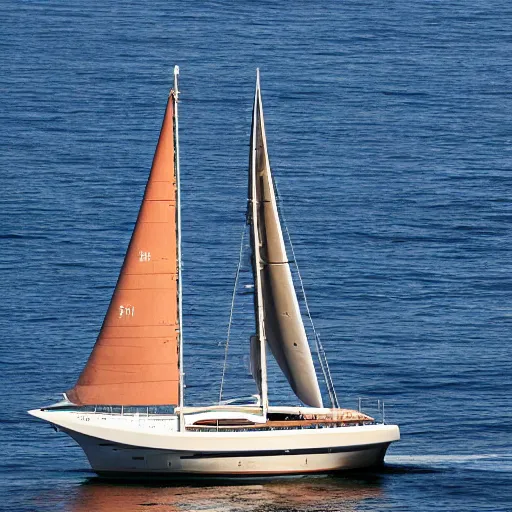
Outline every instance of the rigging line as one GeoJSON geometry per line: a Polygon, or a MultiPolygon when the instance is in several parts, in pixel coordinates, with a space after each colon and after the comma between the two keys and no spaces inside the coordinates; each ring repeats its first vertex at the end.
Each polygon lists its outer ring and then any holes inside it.
{"type": "Polygon", "coordinates": [[[333,403],[333,407],[340,408],[339,404],[330,369],[326,353],[321,342],[320,337],[318,333],[315,333],[318,343],[318,345],[320,349],[324,359],[324,361],[329,379],[332,392],[334,399],[332,402],[333,403]]]}
{"type": "Polygon", "coordinates": [[[229,320],[226,340],[225,345],[225,350],[223,367],[221,381],[220,385],[219,400],[219,404],[221,403],[224,383],[227,366],[227,360],[229,345],[234,309],[236,294],[240,271],[241,270],[243,255],[243,251],[245,235],[248,223],[244,222],[244,226],[242,232],[239,255],[239,259],[235,275],[235,276],[229,320]]]}
{"type": "Polygon", "coordinates": [[[325,380],[329,397],[333,407],[339,408],[339,404],[328,362],[326,354],[315,327],[312,317],[307,299],[303,282],[299,267],[297,261],[293,245],[282,206],[283,202],[278,190],[277,181],[274,176],[274,188],[276,193],[278,209],[286,232],[298,276],[307,314],[310,321],[314,336],[316,349],[319,357],[320,366],[325,380]]]}

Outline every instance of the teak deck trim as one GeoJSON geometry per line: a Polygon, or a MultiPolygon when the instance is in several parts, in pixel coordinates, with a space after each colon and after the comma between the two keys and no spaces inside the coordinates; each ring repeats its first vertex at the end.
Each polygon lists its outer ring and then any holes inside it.
{"type": "Polygon", "coordinates": [[[231,429],[262,429],[285,428],[295,428],[327,425],[332,426],[338,424],[344,425],[349,424],[362,424],[366,422],[374,422],[373,418],[368,417],[366,418],[338,419],[305,420],[283,421],[267,421],[266,423],[256,424],[233,424],[229,425],[217,423],[215,420],[208,420],[208,424],[201,424],[187,425],[187,429],[231,429]]]}

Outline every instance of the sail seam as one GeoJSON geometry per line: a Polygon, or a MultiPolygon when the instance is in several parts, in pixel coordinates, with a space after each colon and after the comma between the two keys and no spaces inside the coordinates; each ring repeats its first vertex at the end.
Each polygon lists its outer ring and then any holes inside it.
{"type": "MultiPolygon", "coordinates": [[[[128,326],[121,326],[109,324],[105,324],[105,327],[112,328],[116,328],[131,327],[129,328],[136,327],[140,327],[144,328],[151,327],[172,327],[177,326],[180,324],[177,323],[173,324],[131,324],[128,326]]],[[[160,337],[162,336],[157,336],[160,337]]]]}
{"type": "MultiPolygon", "coordinates": [[[[145,336],[146,339],[151,339],[155,340],[162,339],[167,339],[171,337],[172,336],[145,336]]],[[[120,339],[130,339],[130,337],[124,336],[108,336],[108,337],[103,338],[107,340],[120,339]]],[[[120,347],[140,347],[140,345],[113,345],[111,346],[120,347]]],[[[97,346],[102,346],[101,343],[97,346]]],[[[133,339],[137,339],[136,337],[133,339]]],[[[178,332],[177,330],[176,333],[178,332]]]]}
{"type": "MultiPolygon", "coordinates": [[[[144,290],[151,291],[156,291],[161,290],[166,291],[166,288],[158,287],[140,287],[136,288],[130,287],[121,287],[117,288],[120,290],[133,291],[146,291],[144,290]]],[[[133,274],[136,275],[140,275],[138,274],[133,274]]]]}
{"type": "Polygon", "coordinates": [[[166,380],[144,380],[128,382],[119,382],[97,383],[90,385],[85,385],[79,384],[79,387],[85,388],[86,387],[90,388],[91,387],[97,387],[117,385],[122,385],[139,384],[163,382],[179,382],[179,379],[174,380],[168,379],[164,379],[166,380]]]}
{"type": "MultiPolygon", "coordinates": [[[[164,366],[173,365],[178,361],[176,360],[177,361],[162,363],[118,363],[118,366],[164,366]]],[[[97,364],[92,364],[92,366],[99,367],[106,366],[110,366],[109,364],[105,363],[95,363],[97,364]]],[[[117,371],[115,370],[109,370],[112,371],[117,371]]]]}

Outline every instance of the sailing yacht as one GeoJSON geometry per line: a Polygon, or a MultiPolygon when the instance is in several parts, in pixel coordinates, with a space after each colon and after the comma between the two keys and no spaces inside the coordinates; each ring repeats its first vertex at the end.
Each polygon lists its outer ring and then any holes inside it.
{"type": "Polygon", "coordinates": [[[219,403],[205,407],[187,407],[184,402],[181,252],[180,175],[178,124],[178,66],[174,71],[174,87],[170,92],[159,138],[140,210],[112,298],[93,351],[74,387],[64,394],[64,401],[28,412],[70,436],[81,446],[95,472],[102,476],[235,477],[281,475],[336,471],[382,464],[388,446],[400,437],[398,426],[379,423],[359,410],[340,408],[331,382],[327,381],[331,407],[324,405],[290,270],[269,162],[258,70],[253,108],[250,147],[247,221],[250,233],[254,284],[255,335],[250,336],[248,347],[251,358],[251,370],[258,389],[257,401],[248,403],[219,403]],[[267,380],[267,348],[271,352],[302,406],[269,406],[267,380]]]}

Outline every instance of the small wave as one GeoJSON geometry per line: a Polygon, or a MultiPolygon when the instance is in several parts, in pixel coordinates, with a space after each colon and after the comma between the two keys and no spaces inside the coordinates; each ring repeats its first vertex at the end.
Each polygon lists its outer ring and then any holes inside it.
{"type": "Polygon", "coordinates": [[[54,317],[50,316],[48,317],[39,317],[31,318],[27,319],[27,322],[34,323],[40,323],[59,320],[59,318],[58,317],[54,317]]]}
{"type": "Polygon", "coordinates": [[[14,234],[0,234],[0,239],[19,239],[26,238],[22,235],[14,234]]]}
{"type": "Polygon", "coordinates": [[[427,469],[438,470],[449,469],[455,467],[462,467],[465,469],[485,471],[508,472],[512,471],[512,454],[463,454],[459,455],[455,454],[433,454],[431,455],[413,455],[409,456],[405,455],[393,455],[386,457],[386,462],[390,464],[392,468],[402,468],[407,471],[409,469],[427,469]]]}
{"type": "Polygon", "coordinates": [[[389,96],[393,96],[414,97],[426,97],[430,95],[426,92],[418,91],[396,90],[384,90],[386,91],[381,91],[382,94],[389,96]]]}
{"type": "Polygon", "coordinates": [[[53,264],[57,267],[68,268],[86,268],[87,266],[87,264],[85,263],[71,262],[63,262],[59,263],[57,263],[53,264]]]}
{"type": "Polygon", "coordinates": [[[470,460],[475,460],[492,458],[496,458],[502,456],[497,454],[494,455],[490,454],[485,454],[451,455],[453,454],[443,455],[426,454],[428,455],[396,455],[387,457],[387,459],[392,460],[393,463],[419,463],[464,462],[470,460]]]}
{"type": "Polygon", "coordinates": [[[24,235],[13,233],[10,233],[6,234],[0,234],[0,239],[17,239],[32,240],[47,239],[47,237],[43,235],[24,235]]]}

